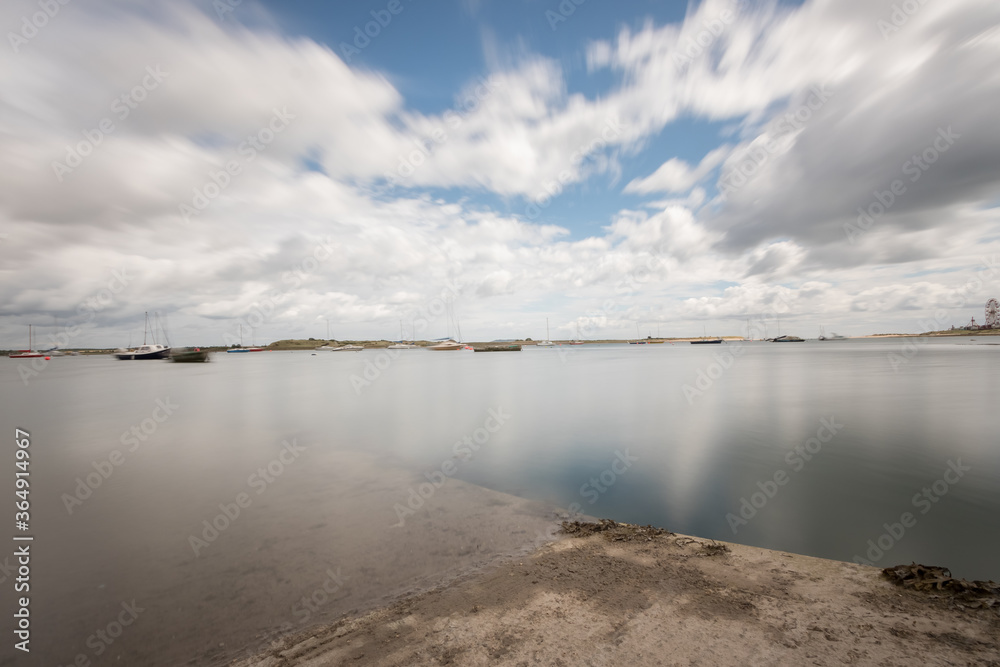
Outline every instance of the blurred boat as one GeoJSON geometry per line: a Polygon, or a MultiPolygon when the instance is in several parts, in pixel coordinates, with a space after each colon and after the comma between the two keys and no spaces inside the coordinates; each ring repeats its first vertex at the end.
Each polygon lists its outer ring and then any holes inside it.
{"type": "Polygon", "coordinates": [[[171,361],[181,363],[192,363],[205,362],[209,360],[209,351],[198,348],[193,348],[188,347],[184,348],[175,348],[171,350],[169,357],[171,361]]]}
{"type": "Polygon", "coordinates": [[[848,337],[834,333],[827,335],[823,326],[820,326],[820,334],[817,340],[823,341],[830,340],[840,340],[845,339],[848,337]]]}
{"type": "Polygon", "coordinates": [[[804,342],[804,339],[796,336],[783,335],[770,340],[770,342],[776,342],[780,343],[785,342],[804,342]]]}

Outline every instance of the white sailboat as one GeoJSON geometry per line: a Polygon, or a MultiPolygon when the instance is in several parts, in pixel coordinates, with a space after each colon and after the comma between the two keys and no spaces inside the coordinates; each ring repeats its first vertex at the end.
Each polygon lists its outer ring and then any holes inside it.
{"type": "Polygon", "coordinates": [[[412,343],[406,343],[403,339],[403,329],[402,322],[400,319],[400,341],[389,345],[387,349],[414,349],[418,347],[418,346],[412,343]]]}
{"type": "Polygon", "coordinates": [[[536,347],[553,347],[555,344],[550,340],[549,331],[549,321],[546,317],[546,340],[536,343],[536,347]]]}

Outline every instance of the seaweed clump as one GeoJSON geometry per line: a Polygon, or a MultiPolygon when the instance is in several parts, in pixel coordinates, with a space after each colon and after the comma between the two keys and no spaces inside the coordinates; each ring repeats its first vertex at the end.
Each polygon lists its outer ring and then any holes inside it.
{"type": "Polygon", "coordinates": [[[591,535],[600,533],[609,541],[618,542],[651,541],[656,537],[666,535],[674,535],[670,531],[649,525],[643,526],[621,523],[608,519],[601,519],[597,522],[564,521],[560,532],[576,537],[587,537],[591,535]]]}
{"type": "Polygon", "coordinates": [[[949,598],[960,607],[992,609],[1000,612],[1000,585],[992,581],[970,581],[954,578],[948,568],[911,563],[910,565],[899,565],[881,570],[883,575],[895,584],[913,590],[929,593],[941,593],[931,597],[949,598]]]}

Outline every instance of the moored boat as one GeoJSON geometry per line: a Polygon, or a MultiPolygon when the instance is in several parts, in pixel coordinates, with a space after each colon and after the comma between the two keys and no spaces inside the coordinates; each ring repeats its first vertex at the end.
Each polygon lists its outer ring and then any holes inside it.
{"type": "Polygon", "coordinates": [[[249,348],[244,347],[242,339],[242,326],[241,323],[239,328],[240,334],[240,346],[237,348],[232,348],[227,350],[227,353],[242,353],[257,352],[264,351],[264,348],[253,346],[249,348]]]}
{"type": "Polygon", "coordinates": [[[190,363],[207,362],[209,359],[209,351],[198,348],[193,348],[188,347],[184,348],[175,348],[171,350],[169,357],[171,361],[181,363],[190,363]]]}
{"type": "Polygon", "coordinates": [[[28,343],[29,341],[28,349],[19,351],[9,354],[9,358],[39,358],[47,356],[43,353],[33,349],[32,340],[32,325],[29,324],[29,332],[28,343]]]}
{"type": "Polygon", "coordinates": [[[415,349],[420,347],[412,343],[407,343],[403,338],[403,332],[402,321],[400,321],[400,340],[391,344],[387,346],[387,349],[415,349]]]}
{"type": "Polygon", "coordinates": [[[119,348],[113,355],[120,360],[140,360],[163,359],[167,359],[171,351],[170,347],[159,344],[155,342],[155,331],[153,332],[154,343],[150,344],[146,344],[146,339],[149,328],[148,311],[145,315],[144,334],[144,344],[136,348],[130,349],[119,348]]]}
{"type": "Polygon", "coordinates": [[[556,344],[550,340],[549,333],[549,321],[546,317],[546,340],[536,343],[536,347],[552,347],[556,344]]]}
{"type": "Polygon", "coordinates": [[[426,349],[438,351],[448,351],[464,349],[466,346],[462,343],[457,342],[452,339],[447,339],[427,347],[426,349]]]}
{"type": "Polygon", "coordinates": [[[146,344],[133,349],[120,349],[115,352],[114,356],[120,360],[136,360],[159,359],[165,359],[169,356],[171,349],[162,345],[156,344],[146,344]]]}

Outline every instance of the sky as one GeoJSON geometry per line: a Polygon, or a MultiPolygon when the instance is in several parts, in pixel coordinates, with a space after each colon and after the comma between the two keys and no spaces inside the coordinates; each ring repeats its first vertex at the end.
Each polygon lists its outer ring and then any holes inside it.
{"type": "Polygon", "coordinates": [[[35,325],[35,347],[118,347],[143,338],[144,313],[157,313],[173,345],[232,344],[240,329],[257,344],[288,338],[388,339],[456,336],[476,340],[545,337],[586,338],[747,334],[788,334],[917,332],[982,321],[986,299],[1000,296],[1000,5],[994,0],[822,0],[803,2],[708,0],[698,3],[579,0],[379,0],[354,2],[199,0],[173,2],[8,0],[0,10],[0,290],[0,348],[24,348],[29,324],[35,325]]]}

